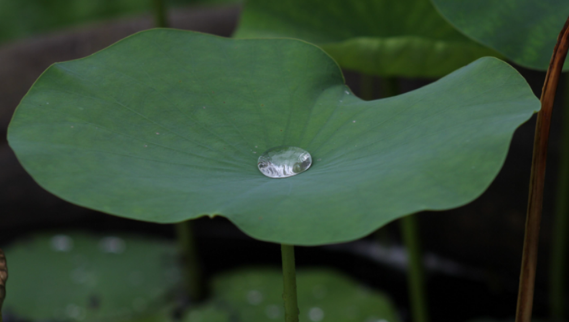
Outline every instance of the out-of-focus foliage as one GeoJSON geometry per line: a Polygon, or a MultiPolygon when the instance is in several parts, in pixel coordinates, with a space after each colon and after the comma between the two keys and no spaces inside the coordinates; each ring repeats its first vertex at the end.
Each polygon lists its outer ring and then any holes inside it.
{"type": "MultiPolygon", "coordinates": [[[[480,43],[496,50],[517,64],[529,68],[540,70],[547,70],[558,35],[569,14],[569,0],[551,0],[545,1],[523,0],[431,0],[442,15],[461,32],[480,43]]],[[[569,60],[565,60],[564,71],[569,70],[569,60]]]]}
{"type": "Polygon", "coordinates": [[[180,284],[180,272],[177,263],[176,247],[171,243],[163,240],[131,235],[94,235],[75,232],[69,232],[64,234],[58,233],[34,235],[8,246],[5,250],[6,256],[9,260],[10,274],[9,287],[5,304],[3,308],[5,313],[12,314],[27,321],[89,321],[124,322],[129,321],[148,322],[165,321],[164,317],[171,306],[172,291],[180,284]]]}
{"type": "Polygon", "coordinates": [[[234,36],[238,38],[274,37],[290,37],[302,39],[318,45],[334,58],[342,68],[379,76],[412,77],[441,77],[483,56],[500,56],[497,52],[468,39],[442,18],[428,0],[359,0],[355,1],[335,0],[282,0],[278,1],[248,0],[244,7],[239,27],[234,36]]]}
{"type": "MultiPolygon", "coordinates": [[[[300,321],[325,321],[329,322],[362,321],[377,322],[381,321],[398,322],[399,318],[390,300],[386,295],[365,287],[338,273],[329,270],[317,269],[302,269],[297,272],[297,284],[298,304],[300,312],[300,321]]],[[[284,321],[284,310],[282,306],[282,274],[280,270],[265,268],[237,270],[217,276],[213,282],[212,298],[201,307],[193,308],[186,317],[183,322],[230,322],[235,321],[246,322],[284,321]]]]}
{"type": "MultiPolygon", "coordinates": [[[[0,0],[0,44],[20,38],[32,36],[32,35],[75,25],[108,19],[144,13],[148,13],[152,10],[153,0],[0,0]]],[[[165,0],[169,7],[188,5],[210,5],[241,2],[238,0],[165,0]]]]}

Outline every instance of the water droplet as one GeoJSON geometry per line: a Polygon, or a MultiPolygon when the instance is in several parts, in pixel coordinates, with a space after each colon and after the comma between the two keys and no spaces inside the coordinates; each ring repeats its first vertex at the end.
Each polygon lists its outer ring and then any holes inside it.
{"type": "Polygon", "coordinates": [[[347,91],[345,91],[345,94],[349,95],[351,94],[347,91]]]}
{"type": "Polygon", "coordinates": [[[356,123],[356,120],[353,120],[353,123],[356,123]]]}
{"type": "Polygon", "coordinates": [[[73,240],[71,237],[64,235],[56,235],[51,238],[51,246],[54,251],[61,252],[69,252],[73,247],[73,240]]]}
{"type": "Polygon", "coordinates": [[[322,320],[324,316],[324,312],[321,308],[317,307],[312,307],[308,312],[308,316],[311,321],[317,322],[322,320]]]}
{"type": "Polygon", "coordinates": [[[268,150],[261,155],[258,160],[258,169],[266,176],[272,178],[284,178],[293,176],[308,170],[312,164],[312,157],[308,152],[300,148],[291,146],[279,146],[268,150]]]}
{"type": "Polygon", "coordinates": [[[108,236],[110,237],[104,237],[99,243],[99,245],[100,249],[104,252],[109,253],[119,254],[124,252],[126,248],[126,245],[124,241],[120,238],[112,236],[108,236]]]}
{"type": "Polygon", "coordinates": [[[46,102],[47,105],[49,105],[49,102],[46,102]]]}
{"type": "Polygon", "coordinates": [[[271,319],[277,319],[281,316],[281,312],[280,308],[276,305],[272,304],[267,306],[265,312],[267,316],[271,319]]]}
{"type": "Polygon", "coordinates": [[[72,128],[74,128],[74,126],[69,126],[72,128]]]}
{"type": "Polygon", "coordinates": [[[203,106],[203,110],[204,109],[207,107],[203,106]]]}
{"type": "Polygon", "coordinates": [[[144,145],[145,149],[147,146],[148,145],[144,145]]]}
{"type": "Polygon", "coordinates": [[[159,132],[156,132],[156,135],[159,135],[159,132]]]}
{"type": "Polygon", "coordinates": [[[263,300],[263,294],[260,292],[256,290],[252,290],[247,293],[247,300],[250,304],[255,305],[256,305],[260,304],[263,300]]]}

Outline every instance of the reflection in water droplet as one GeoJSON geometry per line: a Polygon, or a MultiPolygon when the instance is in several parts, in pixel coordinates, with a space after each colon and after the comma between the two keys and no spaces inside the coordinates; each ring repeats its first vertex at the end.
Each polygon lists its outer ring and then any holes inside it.
{"type": "Polygon", "coordinates": [[[122,239],[117,237],[110,236],[102,239],[101,240],[99,244],[100,249],[104,252],[109,253],[120,254],[124,252],[126,248],[126,244],[125,243],[122,239]]]}
{"type": "Polygon", "coordinates": [[[311,321],[317,322],[322,320],[324,316],[324,312],[321,308],[317,307],[312,307],[308,312],[308,316],[311,321]]]}
{"type": "Polygon", "coordinates": [[[267,316],[271,319],[277,319],[281,316],[281,312],[280,308],[276,305],[272,304],[274,305],[269,305],[267,306],[265,311],[267,316]]]}
{"type": "Polygon", "coordinates": [[[310,168],[312,164],[312,158],[309,152],[297,147],[287,146],[279,146],[268,150],[261,155],[258,160],[258,169],[266,176],[272,178],[284,178],[293,176],[303,172],[310,168]]]}
{"type": "Polygon", "coordinates": [[[54,251],[61,252],[69,252],[73,247],[73,240],[71,237],[64,235],[56,235],[51,238],[51,246],[54,251]]]}
{"type": "Polygon", "coordinates": [[[252,290],[247,293],[247,300],[250,304],[255,305],[256,305],[260,304],[263,300],[263,294],[260,292],[256,290],[252,290]]]}

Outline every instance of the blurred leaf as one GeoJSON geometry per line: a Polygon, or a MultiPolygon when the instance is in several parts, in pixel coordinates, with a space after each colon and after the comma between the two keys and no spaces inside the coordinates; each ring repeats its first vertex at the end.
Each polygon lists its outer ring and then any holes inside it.
{"type": "MultiPolygon", "coordinates": [[[[151,12],[153,0],[36,0],[0,0],[0,44],[9,41],[67,27],[98,21],[151,12]]],[[[241,0],[164,0],[171,8],[183,5],[205,5],[235,3],[239,3],[241,0]]]]}
{"type": "MultiPolygon", "coordinates": [[[[437,8],[445,18],[464,34],[481,43],[498,51],[517,64],[526,67],[541,70],[547,70],[558,35],[569,15],[569,0],[551,0],[545,1],[523,0],[432,0],[437,8]]],[[[569,64],[565,63],[564,70],[569,70],[569,64]]]]}
{"type": "Polygon", "coordinates": [[[94,235],[76,232],[61,234],[38,234],[17,242],[4,249],[9,262],[10,276],[4,310],[20,318],[35,321],[57,320],[64,321],[162,321],[166,314],[166,309],[172,306],[171,292],[177,288],[180,278],[175,247],[169,242],[152,238],[129,235],[94,235]]]}
{"type": "MultiPolygon", "coordinates": [[[[398,322],[399,318],[388,297],[379,292],[372,290],[353,281],[338,273],[329,270],[317,269],[302,269],[297,271],[298,302],[301,321],[321,321],[334,322],[357,321],[376,322],[381,321],[398,322]]],[[[282,321],[284,317],[284,310],[282,302],[282,271],[274,269],[258,269],[245,269],[229,272],[215,278],[213,288],[213,295],[206,305],[190,312],[185,321],[190,322],[234,322],[245,321],[250,322],[273,321],[282,321]]]]}
{"type": "Polygon", "coordinates": [[[302,39],[319,45],[326,51],[344,68],[381,76],[426,77],[441,77],[483,56],[499,55],[497,53],[474,42],[459,33],[439,15],[428,0],[362,0],[356,1],[334,0],[284,0],[280,1],[248,0],[245,4],[240,23],[235,36],[240,38],[271,37],[292,37],[302,39]]]}
{"type": "Polygon", "coordinates": [[[513,131],[539,109],[539,102],[525,81],[513,68],[495,58],[481,59],[424,88],[388,99],[365,102],[354,96],[346,86],[339,68],[321,49],[302,41],[286,39],[236,40],[185,31],[156,29],[138,33],[88,58],[52,65],[37,81],[16,110],[8,131],[8,139],[21,163],[40,185],[70,202],[127,218],[164,223],[173,223],[208,215],[224,215],[253,238],[280,243],[310,245],[341,242],[361,238],[394,219],[423,210],[443,210],[466,204],[482,194],[503,165],[513,131]],[[314,162],[308,171],[285,180],[264,177],[257,168],[257,159],[265,150],[282,145],[296,146],[311,152],[314,162]]]}

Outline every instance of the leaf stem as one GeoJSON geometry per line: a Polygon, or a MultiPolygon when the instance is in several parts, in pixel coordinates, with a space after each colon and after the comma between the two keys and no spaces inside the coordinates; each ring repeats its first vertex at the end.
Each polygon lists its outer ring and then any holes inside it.
{"type": "Polygon", "coordinates": [[[374,94],[374,77],[370,75],[361,73],[360,76],[360,98],[367,101],[375,99],[374,94]]]}
{"type": "Polygon", "coordinates": [[[534,288],[540,226],[547,155],[547,149],[553,104],[558,83],[569,45],[569,18],[565,24],[557,40],[546,76],[541,95],[541,109],[537,116],[531,172],[525,233],[517,304],[516,313],[516,322],[531,322],[534,288]]]}
{"type": "Polygon", "coordinates": [[[6,258],[1,248],[0,251],[0,322],[2,322],[2,305],[6,295],[6,284],[8,277],[7,263],[6,258]]]}
{"type": "MultiPolygon", "coordinates": [[[[410,215],[400,219],[400,224],[403,240],[408,256],[408,274],[407,272],[409,299],[411,305],[411,309],[413,322],[428,322],[429,320],[427,307],[424,270],[420,244],[419,230],[417,220],[415,215],[410,215]]],[[[391,77],[382,79],[382,86],[381,90],[383,98],[394,96],[398,94],[400,90],[397,78],[391,77]]]]}
{"type": "Polygon", "coordinates": [[[384,77],[386,78],[382,78],[381,88],[381,92],[382,98],[385,98],[395,96],[399,94],[400,92],[399,83],[397,78],[393,77],[384,77]]]}
{"type": "Polygon", "coordinates": [[[154,8],[154,14],[155,26],[161,28],[166,28],[169,26],[167,17],[167,13],[166,6],[164,2],[164,0],[153,0],[154,8]]]}
{"type": "Polygon", "coordinates": [[[429,321],[427,309],[424,275],[424,270],[420,245],[420,241],[416,215],[410,215],[400,219],[403,240],[407,251],[408,259],[408,283],[409,297],[411,305],[412,318],[413,322],[427,322],[429,321]]]}
{"type": "Polygon", "coordinates": [[[565,148],[569,145],[569,76],[565,75],[565,81],[564,102],[562,135],[560,144],[561,148],[557,189],[556,202],[556,209],[553,230],[553,234],[552,251],[550,267],[550,304],[551,316],[554,321],[562,321],[565,317],[565,295],[567,263],[566,259],[569,228],[569,199],[566,198],[569,194],[569,149],[565,148]]]}
{"type": "Polygon", "coordinates": [[[296,277],[295,266],[294,246],[290,245],[281,244],[282,263],[283,271],[283,296],[285,311],[285,322],[299,322],[299,311],[297,303],[296,277]]]}
{"type": "Polygon", "coordinates": [[[182,259],[182,264],[184,283],[185,288],[188,293],[190,300],[194,301],[198,301],[203,299],[205,295],[201,267],[199,261],[192,229],[192,224],[189,220],[175,225],[178,243],[182,259]]]}

